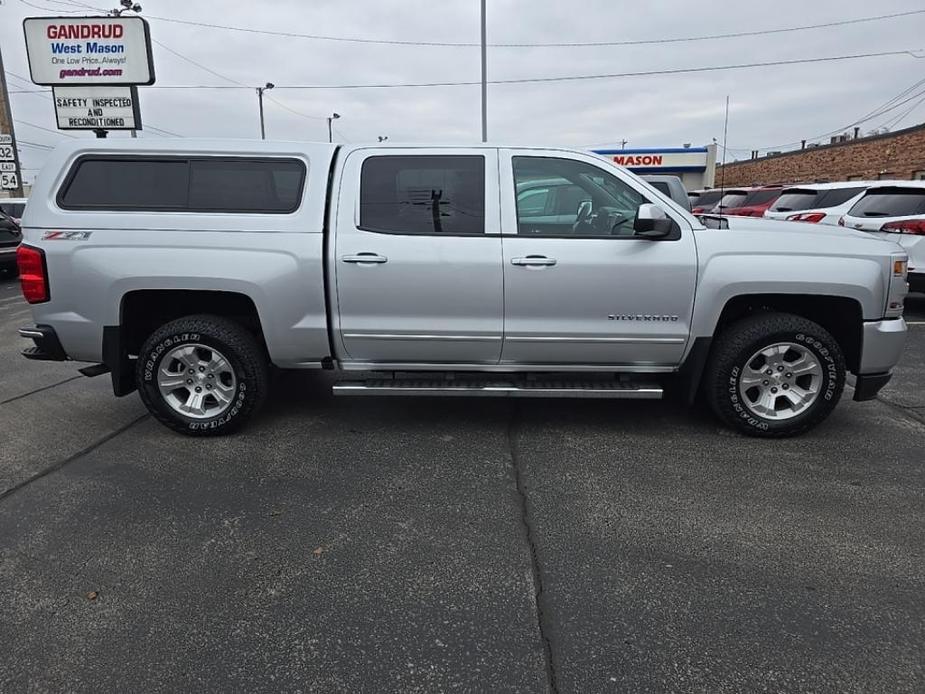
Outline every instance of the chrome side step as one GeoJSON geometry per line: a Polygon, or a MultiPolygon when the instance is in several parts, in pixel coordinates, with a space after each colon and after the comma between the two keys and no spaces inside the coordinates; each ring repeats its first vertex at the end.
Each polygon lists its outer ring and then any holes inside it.
{"type": "Polygon", "coordinates": [[[550,380],[511,382],[500,380],[469,380],[457,382],[421,379],[369,379],[340,381],[333,386],[333,394],[340,396],[426,396],[572,398],[619,399],[662,399],[663,388],[655,384],[611,381],[593,382],[550,380]]]}

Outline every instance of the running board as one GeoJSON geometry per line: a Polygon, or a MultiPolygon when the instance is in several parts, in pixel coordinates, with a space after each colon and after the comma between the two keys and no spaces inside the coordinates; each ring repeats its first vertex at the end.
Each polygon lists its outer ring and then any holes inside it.
{"type": "Polygon", "coordinates": [[[363,380],[340,381],[333,386],[333,394],[340,396],[439,396],[484,397],[573,398],[611,399],[662,399],[663,387],[654,384],[630,382],[610,382],[526,381],[517,383],[500,380],[470,381],[459,382],[418,379],[371,379],[363,380]]]}

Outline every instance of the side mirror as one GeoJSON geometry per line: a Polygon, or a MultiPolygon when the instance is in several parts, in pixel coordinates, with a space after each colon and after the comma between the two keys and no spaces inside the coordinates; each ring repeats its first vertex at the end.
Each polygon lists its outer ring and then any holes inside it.
{"type": "Polygon", "coordinates": [[[633,224],[634,236],[647,239],[661,239],[671,234],[674,224],[662,208],[657,205],[647,203],[639,206],[633,224]]]}

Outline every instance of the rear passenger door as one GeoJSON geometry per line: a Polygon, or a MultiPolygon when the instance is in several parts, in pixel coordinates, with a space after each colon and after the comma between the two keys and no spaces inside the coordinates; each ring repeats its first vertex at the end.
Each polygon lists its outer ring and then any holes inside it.
{"type": "Polygon", "coordinates": [[[380,364],[494,364],[500,360],[503,312],[503,277],[496,150],[490,149],[377,148],[350,151],[342,167],[334,240],[328,259],[336,278],[337,332],[346,361],[380,364]]]}

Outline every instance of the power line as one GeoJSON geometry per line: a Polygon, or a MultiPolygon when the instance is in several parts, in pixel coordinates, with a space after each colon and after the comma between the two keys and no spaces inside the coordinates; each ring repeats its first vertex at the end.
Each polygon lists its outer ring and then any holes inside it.
{"type": "MultiPolygon", "coordinates": [[[[853,122],[834,130],[807,138],[806,140],[815,140],[842,133],[855,126],[890,112],[915,99],[925,94],[925,90],[920,91],[900,101],[896,101],[924,84],[925,84],[925,77],[884,103],[853,122]]],[[[761,151],[782,149],[802,144],[802,141],[780,144],[768,147],[752,148],[761,151]]]]}
{"type": "MultiPolygon", "coordinates": [[[[680,37],[618,41],[586,42],[494,43],[487,45],[494,48],[555,48],[608,47],[654,45],[750,37],[812,30],[851,25],[899,18],[925,13],[924,9],[889,14],[863,17],[817,24],[786,27],[774,29],[680,37]]],[[[290,38],[337,42],[399,46],[467,48],[480,46],[480,43],[394,40],[310,34],[209,23],[145,14],[148,19],[203,28],[223,30],[290,38]]]]}
{"type": "Polygon", "coordinates": [[[76,136],[65,133],[26,121],[19,119],[15,119],[17,123],[48,132],[54,134],[58,135],[62,137],[74,138],[76,136]]]}
{"type": "MultiPolygon", "coordinates": [[[[811,58],[697,67],[601,74],[489,80],[489,84],[501,85],[508,84],[546,83],[624,78],[698,73],[764,67],[831,62],[879,57],[906,55],[918,59],[925,58],[914,54],[924,49],[909,49],[892,51],[811,58]]],[[[392,83],[347,84],[333,85],[276,85],[276,89],[305,90],[336,89],[370,89],[469,86],[480,85],[480,81],[448,81],[442,82],[392,83]]],[[[152,89],[237,89],[242,87],[227,85],[159,85],[155,84],[147,88],[152,89]]]]}

